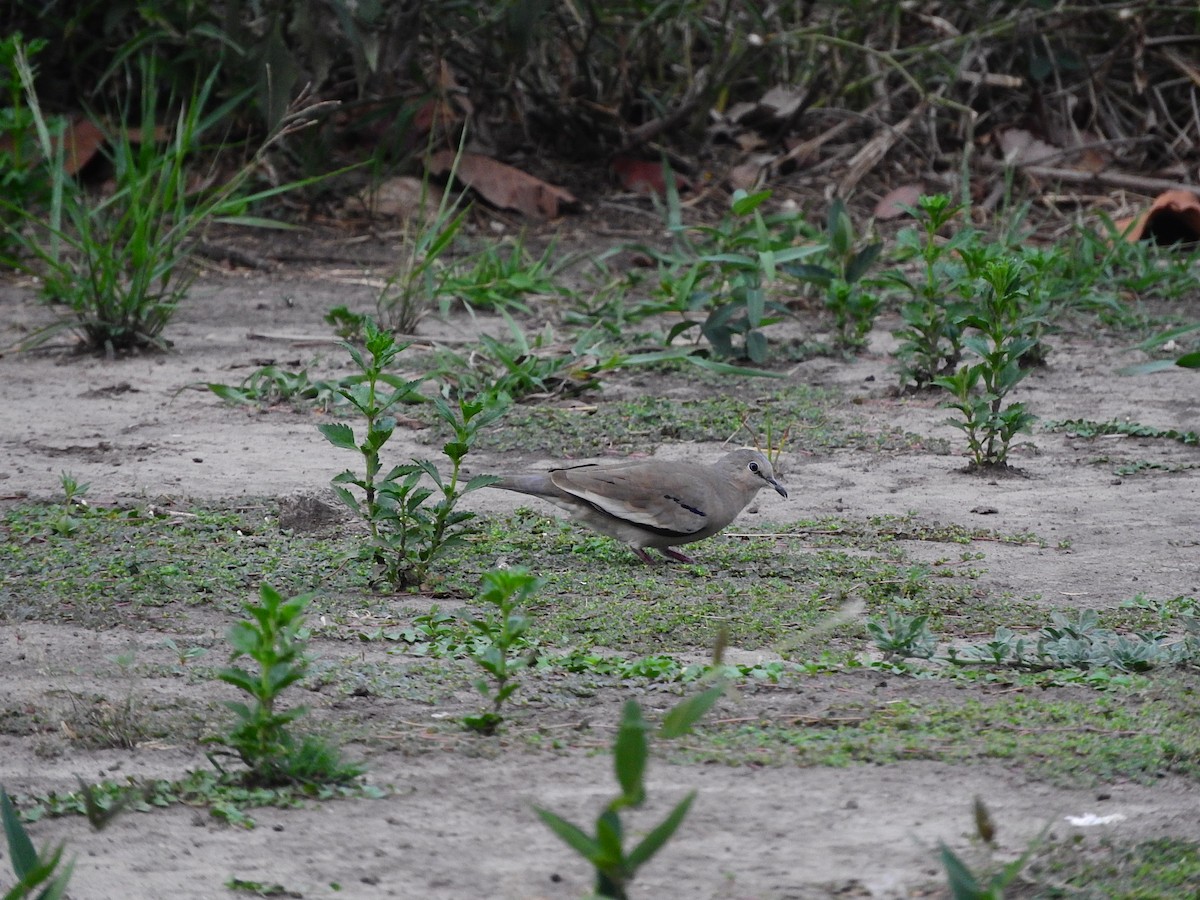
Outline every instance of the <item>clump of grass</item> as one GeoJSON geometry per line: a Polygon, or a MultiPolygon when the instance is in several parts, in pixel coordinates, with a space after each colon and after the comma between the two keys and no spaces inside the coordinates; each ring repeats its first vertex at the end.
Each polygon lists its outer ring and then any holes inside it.
{"type": "Polygon", "coordinates": [[[66,328],[80,333],[89,349],[112,353],[147,347],[163,348],[168,344],[161,335],[188,291],[193,277],[187,265],[197,235],[213,221],[258,225],[275,224],[243,215],[249,204],[300,186],[294,183],[246,195],[243,189],[268,147],[303,124],[290,117],[263,142],[254,157],[223,182],[198,194],[190,188],[189,159],[199,151],[201,138],[246,98],[241,94],[208,111],[218,73],[214,70],[187,100],[167,99],[178,111],[172,124],[161,124],[158,73],[153,56],[140,59],[139,108],[122,110],[117,129],[106,136],[115,189],[105,197],[94,196],[66,166],[64,122],[44,116],[36,93],[32,68],[20,47],[14,59],[49,180],[49,208],[19,206],[12,198],[0,198],[0,206],[21,225],[8,230],[24,255],[15,262],[40,278],[43,298],[66,309],[55,323],[36,332],[25,345],[37,345],[66,328]],[[159,145],[155,136],[165,129],[166,141],[159,145]]]}

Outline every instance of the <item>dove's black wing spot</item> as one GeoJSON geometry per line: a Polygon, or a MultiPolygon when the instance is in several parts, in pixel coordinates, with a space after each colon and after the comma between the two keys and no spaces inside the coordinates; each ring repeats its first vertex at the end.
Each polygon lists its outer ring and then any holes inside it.
{"type": "Polygon", "coordinates": [[[698,516],[707,518],[707,514],[701,510],[695,507],[690,505],[684,501],[682,499],[669,494],[663,494],[664,498],[676,503],[684,509],[698,516]]]}

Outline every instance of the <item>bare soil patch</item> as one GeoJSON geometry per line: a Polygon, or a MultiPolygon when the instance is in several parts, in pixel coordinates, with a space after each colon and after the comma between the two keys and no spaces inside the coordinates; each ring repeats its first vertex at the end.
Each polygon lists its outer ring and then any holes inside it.
{"type": "MultiPolygon", "coordinates": [[[[545,702],[533,683],[507,734],[496,739],[450,736],[434,727],[478,703],[468,692],[429,702],[313,690],[305,698],[321,723],[352,735],[366,722],[376,737],[350,751],[366,758],[370,782],[391,788],[385,799],[318,802],[301,809],[256,809],[256,829],[236,830],[186,806],[121,815],[108,830],[92,834],[78,816],[43,820],[31,827],[38,845],[65,839],[77,861],[71,896],[80,900],[227,898],[230,877],[286,886],[297,897],[572,898],[590,889],[589,873],[531,814],[533,802],[589,823],[612,790],[607,744],[621,704],[632,690],[651,709],[664,709],[676,695],[665,689],[608,687],[567,708],[545,702]],[[384,721],[394,738],[378,739],[384,721]]],[[[57,497],[63,470],[91,484],[90,502],[186,507],[207,500],[233,507],[323,490],[348,461],[318,434],[314,412],[229,408],[197,384],[235,383],[267,361],[328,375],[348,372],[334,347],[300,339],[329,333],[321,317],[334,304],[369,310],[374,296],[346,267],[304,266],[269,275],[203,277],[168,332],[174,352],[113,361],[43,352],[0,356],[5,425],[0,441],[0,493],[8,503],[57,497]]],[[[1019,477],[987,478],[964,474],[962,457],[937,451],[959,436],[929,398],[891,396],[890,320],[882,319],[868,352],[852,362],[816,359],[794,366],[788,378],[844,392],[839,414],[870,432],[898,428],[924,437],[930,449],[811,451],[795,445],[783,459],[791,501],[763,496],[738,525],[769,527],[827,515],[862,517],[916,513],[920,521],[1038,536],[1044,543],[974,542],[984,555],[977,590],[1059,608],[1110,609],[1138,594],[1157,599],[1200,595],[1200,450],[1174,442],[1126,436],[1088,440],[1039,429],[1016,455],[1019,477]],[[1117,463],[1140,460],[1160,465],[1132,475],[1114,474],[1117,463]]],[[[1066,788],[1032,777],[1017,764],[918,761],[832,767],[689,764],[667,752],[651,765],[648,823],[695,786],[700,797],[676,840],[638,876],[636,896],[779,900],[791,898],[919,896],[940,880],[935,844],[969,848],[971,798],[985,797],[1000,828],[1001,855],[1014,855],[1049,822],[1056,837],[1102,835],[1128,842],[1162,835],[1200,841],[1200,787],[1183,774],[1066,788]],[[1063,816],[1089,813],[1124,817],[1099,829],[1076,829],[1063,816]]],[[[172,777],[208,764],[195,743],[204,723],[181,716],[178,741],[152,741],[130,750],[87,750],[71,737],[72,705],[136,692],[147,715],[169,716],[174,708],[218,714],[226,686],[172,674],[162,637],[219,648],[229,617],[194,607],[160,628],[94,630],[23,619],[11,606],[12,586],[0,585],[0,668],[6,696],[0,729],[1,779],[18,795],[71,790],[75,778],[172,777]],[[124,680],[111,657],[131,649],[162,673],[124,680]]],[[[1043,420],[1124,419],[1181,430],[1200,428],[1200,397],[1192,372],[1118,378],[1114,369],[1133,360],[1120,341],[1083,330],[1055,335],[1050,365],[1027,379],[1018,393],[1043,420]]],[[[814,678],[798,689],[744,686],[721,703],[717,716],[795,719],[852,699],[878,705],[929,692],[990,690],[864,674],[846,679],[814,678]]],[[[27,284],[0,285],[4,344],[25,324],[45,320],[27,284]]],[[[321,639],[314,647],[323,665],[386,664],[387,654],[373,645],[321,639]]],[[[470,496],[470,506],[486,515],[511,512],[522,498],[485,490],[470,496]]],[[[472,457],[477,471],[544,463],[556,455],[549,446],[543,455],[472,457]]],[[[594,399],[657,390],[653,376],[618,377],[594,399]]],[[[432,336],[503,326],[458,316],[449,324],[429,319],[422,331],[432,336]]],[[[644,447],[663,456],[712,457],[718,445],[644,447]]],[[[900,544],[915,560],[946,557],[947,547],[914,540],[900,544]]],[[[780,536],[775,553],[802,556],[813,549],[803,534],[780,536]]],[[[415,431],[393,452],[432,455],[415,431]]]]}

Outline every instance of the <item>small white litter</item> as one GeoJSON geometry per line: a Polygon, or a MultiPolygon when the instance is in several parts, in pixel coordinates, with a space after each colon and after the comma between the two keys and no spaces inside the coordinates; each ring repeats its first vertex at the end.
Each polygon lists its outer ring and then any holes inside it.
{"type": "Polygon", "coordinates": [[[1125,820],[1126,816],[1124,814],[1116,813],[1103,816],[1088,813],[1078,816],[1065,816],[1065,820],[1073,826],[1080,827],[1092,827],[1111,824],[1125,820]]]}

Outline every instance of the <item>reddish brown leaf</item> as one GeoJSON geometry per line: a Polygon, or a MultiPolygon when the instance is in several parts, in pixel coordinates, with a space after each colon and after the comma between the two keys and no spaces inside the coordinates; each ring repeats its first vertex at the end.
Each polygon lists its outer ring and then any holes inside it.
{"type": "MultiPolygon", "coordinates": [[[[656,194],[661,196],[666,194],[666,183],[663,163],[658,161],[648,161],[622,156],[618,156],[613,159],[611,165],[623,188],[629,191],[646,195],[656,194]]],[[[691,182],[687,177],[679,173],[674,173],[677,189],[681,191],[690,190],[691,182]]]]}
{"type": "Polygon", "coordinates": [[[1136,216],[1118,220],[1114,223],[1120,231],[1124,232],[1126,241],[1131,242],[1147,239],[1166,246],[1178,242],[1193,243],[1200,241],[1200,197],[1187,190],[1169,190],[1158,195],[1146,211],[1136,216]]]}
{"type": "MultiPolygon", "coordinates": [[[[457,164],[456,177],[481,195],[486,201],[499,208],[517,210],[529,217],[550,219],[558,217],[561,206],[574,206],[579,202],[571,193],[560,187],[550,184],[511,166],[479,154],[463,153],[457,164]]],[[[426,167],[431,174],[439,175],[449,173],[454,165],[455,153],[449,150],[441,150],[429,157],[426,167]]]]}
{"type": "Polygon", "coordinates": [[[916,207],[920,198],[925,192],[924,185],[918,183],[901,186],[893,189],[877,202],[873,215],[878,220],[885,221],[909,214],[904,207],[916,207]]]}
{"type": "Polygon", "coordinates": [[[68,175],[75,175],[85,167],[94,157],[104,141],[104,134],[94,123],[87,119],[80,117],[69,123],[64,136],[64,169],[68,175]]]}

